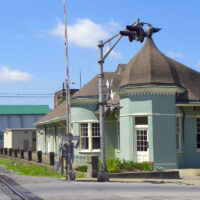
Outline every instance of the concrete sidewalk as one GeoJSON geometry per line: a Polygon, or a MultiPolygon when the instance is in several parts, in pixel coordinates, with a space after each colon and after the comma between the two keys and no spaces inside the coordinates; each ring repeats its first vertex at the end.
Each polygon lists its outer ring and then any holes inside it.
{"type": "MultiPolygon", "coordinates": [[[[200,169],[180,169],[178,170],[180,174],[180,179],[148,179],[142,178],[138,179],[134,178],[110,178],[109,182],[118,182],[135,183],[151,183],[158,184],[173,183],[178,184],[195,185],[200,185],[200,169]]],[[[85,182],[97,182],[97,178],[77,178],[76,181],[85,182]]],[[[176,170],[177,172],[177,169],[176,170]]]]}
{"type": "MultiPolygon", "coordinates": [[[[109,182],[116,182],[133,183],[152,183],[156,184],[173,183],[178,184],[195,185],[200,185],[200,178],[199,180],[195,179],[120,179],[110,178],[109,182]]],[[[97,182],[97,179],[95,178],[78,178],[80,179],[76,179],[76,181],[85,182],[97,182]]]]}

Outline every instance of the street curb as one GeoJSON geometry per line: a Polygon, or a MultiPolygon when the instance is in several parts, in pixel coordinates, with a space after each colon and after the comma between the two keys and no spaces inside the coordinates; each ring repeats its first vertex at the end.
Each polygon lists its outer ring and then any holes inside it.
{"type": "Polygon", "coordinates": [[[109,173],[109,178],[137,178],[135,179],[139,178],[158,179],[180,179],[179,171],[165,171],[163,172],[138,172],[134,173],[130,172],[126,173],[109,173]]]}
{"type": "MultiPolygon", "coordinates": [[[[120,182],[121,183],[143,183],[150,184],[148,183],[155,184],[178,184],[193,185],[200,186],[200,180],[192,180],[176,179],[123,179],[111,178],[110,177],[109,182],[116,183],[120,182]]],[[[98,182],[97,178],[77,178],[75,182],[87,182],[102,183],[106,183],[104,182],[98,182]]]]}

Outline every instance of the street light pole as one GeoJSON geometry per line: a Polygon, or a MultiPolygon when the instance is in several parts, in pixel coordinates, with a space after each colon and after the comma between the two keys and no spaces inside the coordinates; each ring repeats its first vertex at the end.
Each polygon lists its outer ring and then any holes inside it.
{"type": "Polygon", "coordinates": [[[98,175],[98,181],[102,182],[105,181],[109,181],[108,173],[106,168],[105,161],[105,146],[104,129],[104,103],[105,105],[104,96],[104,82],[103,65],[104,61],[103,56],[103,45],[104,47],[103,41],[100,41],[98,46],[99,48],[99,62],[98,60],[99,66],[99,111],[100,129],[100,140],[101,156],[101,160],[100,167],[98,175]]]}

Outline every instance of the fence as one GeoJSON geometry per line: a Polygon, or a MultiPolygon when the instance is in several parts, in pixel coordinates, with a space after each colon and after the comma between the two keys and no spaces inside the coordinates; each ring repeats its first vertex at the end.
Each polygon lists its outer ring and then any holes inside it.
{"type": "Polygon", "coordinates": [[[24,152],[24,150],[15,149],[9,148],[0,148],[0,155],[6,155],[4,156],[19,158],[21,160],[31,161],[44,164],[47,165],[54,166],[54,163],[56,159],[54,152],[50,152],[49,154],[42,154],[42,152],[40,151],[34,152],[30,150],[28,152],[24,152]]]}
{"type": "MultiPolygon", "coordinates": [[[[23,150],[8,148],[0,148],[0,156],[6,157],[14,159],[18,159],[25,162],[31,162],[31,164],[44,165],[52,167],[54,166],[56,158],[56,156],[53,151],[48,154],[42,154],[42,151],[40,151],[34,152],[30,150],[26,152],[23,150]]],[[[88,179],[90,177],[97,177],[97,171],[98,157],[96,156],[88,156],[87,159],[87,163],[86,165],[88,166],[87,175],[88,179]]],[[[76,165],[76,167],[78,166],[80,165],[76,165]]],[[[66,166],[66,163],[65,164],[66,166]]]]}

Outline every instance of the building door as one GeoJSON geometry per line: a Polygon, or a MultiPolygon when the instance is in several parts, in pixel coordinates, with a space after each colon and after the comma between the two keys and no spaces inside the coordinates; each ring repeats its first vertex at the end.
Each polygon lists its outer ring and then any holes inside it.
{"type": "Polygon", "coordinates": [[[28,151],[29,149],[29,140],[24,140],[24,151],[28,151]]]}
{"type": "Polygon", "coordinates": [[[137,162],[140,162],[149,161],[149,155],[148,138],[148,129],[144,128],[136,128],[136,139],[137,155],[137,162]]]}
{"type": "MultiPolygon", "coordinates": [[[[51,149],[50,149],[50,135],[49,135],[49,131],[48,131],[48,133],[47,133],[48,135],[47,135],[47,153],[51,152],[51,149]]],[[[49,130],[49,129],[48,129],[49,130]]]]}

